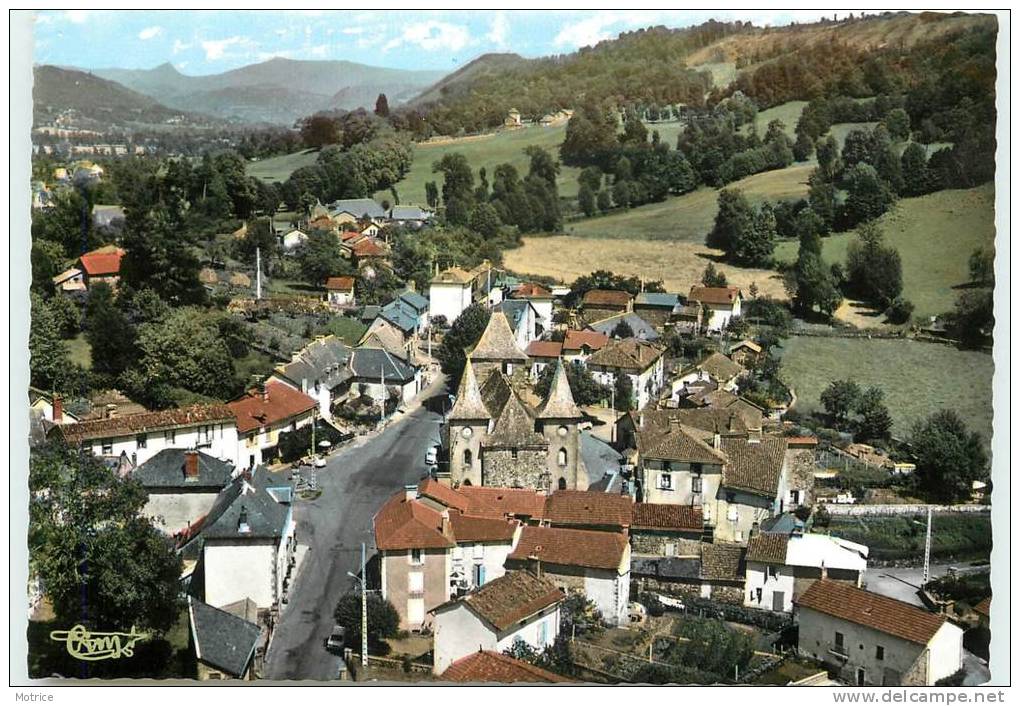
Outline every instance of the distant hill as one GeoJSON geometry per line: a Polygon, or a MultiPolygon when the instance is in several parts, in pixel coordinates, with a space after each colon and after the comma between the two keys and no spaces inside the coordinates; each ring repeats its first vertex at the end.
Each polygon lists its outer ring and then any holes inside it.
{"type": "Polygon", "coordinates": [[[172,107],[193,110],[232,120],[286,124],[318,111],[339,108],[350,110],[360,107],[372,109],[379,93],[385,93],[391,106],[398,105],[443,76],[442,71],[412,71],[377,67],[346,61],[310,61],[275,58],[264,62],[246,66],[219,74],[196,76],[184,75],[168,62],[149,70],[97,69],[95,74],[120,83],[140,93],[155,98],[172,107]]]}
{"type": "Polygon", "coordinates": [[[412,105],[436,101],[459,93],[468,89],[471,83],[482,78],[491,73],[512,67],[524,65],[529,61],[514,53],[489,53],[482,55],[455,71],[445,76],[409,101],[412,105]]]}
{"type": "Polygon", "coordinates": [[[78,116],[77,127],[101,128],[117,126],[165,124],[169,122],[193,125],[214,124],[220,121],[192,112],[169,107],[150,97],[130,89],[118,83],[81,71],[43,65],[34,68],[33,100],[34,104],[34,124],[39,125],[48,123],[66,110],[75,110],[78,116]]]}

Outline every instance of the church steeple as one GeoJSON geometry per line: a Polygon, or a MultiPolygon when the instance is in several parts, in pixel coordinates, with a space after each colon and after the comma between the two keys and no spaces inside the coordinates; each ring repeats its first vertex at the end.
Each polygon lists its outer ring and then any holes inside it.
{"type": "Polygon", "coordinates": [[[556,367],[548,395],[541,407],[538,415],[540,419],[579,419],[584,416],[574,400],[567,375],[561,358],[557,358],[556,367]]]}
{"type": "Polygon", "coordinates": [[[466,420],[489,419],[490,415],[483,402],[471,360],[467,359],[457,393],[456,399],[449,415],[450,419],[462,419],[466,420]]]}

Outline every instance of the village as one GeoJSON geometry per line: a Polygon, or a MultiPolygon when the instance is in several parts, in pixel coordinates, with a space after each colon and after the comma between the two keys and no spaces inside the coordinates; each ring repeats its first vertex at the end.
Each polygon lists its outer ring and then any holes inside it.
{"type": "MultiPolygon", "coordinates": [[[[31,396],[38,440],[58,437],[141,483],[149,495],[144,511],[172,538],[181,557],[198,678],[273,678],[292,612],[306,607],[301,582],[310,542],[298,531],[331,487],[323,478],[347,470],[330,459],[375,443],[383,429],[399,435],[420,423],[413,411],[427,412],[438,429],[403,460],[402,485],[379,491],[365,563],[353,573],[399,618],[385,635],[369,624],[368,654],[355,644],[320,646],[334,678],[385,679],[408,674],[450,680],[643,681],[694,676],[727,683],[933,684],[981,664],[964,649],[966,631],[979,633],[987,622],[988,600],[946,600],[929,565],[930,533],[920,582],[878,580],[885,569],[869,566],[869,546],[838,536],[829,519],[881,513],[916,517],[986,511],[978,485],[971,505],[937,507],[889,503],[888,493],[856,492],[839,480],[857,468],[892,478],[913,472],[915,465],[845,437],[832,440],[782,418],[794,396],[786,389],[763,405],[742,394],[763,378],[769,337],[756,339],[744,325],[748,295],[735,287],[694,285],[685,293],[589,289],[524,281],[485,262],[473,268],[449,267],[382,305],[358,305],[352,276],[328,277],[319,297],[275,298],[265,292],[262,273],[202,271],[205,287],[230,291],[232,314],[247,323],[266,310],[283,317],[351,317],[363,322],[364,332],[353,346],[333,335],[285,339],[296,350],[269,377],[232,402],[146,412],[123,396],[80,401],[34,389],[31,396]],[[437,358],[444,337],[471,315],[485,322],[455,381],[448,381],[437,358]],[[740,646],[726,665],[684,666],[685,646],[710,631],[740,646]],[[690,364],[677,357],[663,341],[678,336],[701,343],[701,356],[690,364]],[[590,386],[612,393],[594,403],[590,386]],[[876,593],[870,583],[898,584],[876,593]]],[[[433,215],[425,208],[383,206],[365,199],[313,207],[301,227],[277,231],[283,252],[297,247],[311,230],[330,232],[358,269],[387,267],[386,228],[395,221],[422,228],[433,215]]],[[[117,287],[122,250],[110,245],[82,255],[76,267],[53,279],[62,296],[74,298],[101,284],[117,287]]],[[[951,567],[949,579],[983,570],[951,567]]]]}

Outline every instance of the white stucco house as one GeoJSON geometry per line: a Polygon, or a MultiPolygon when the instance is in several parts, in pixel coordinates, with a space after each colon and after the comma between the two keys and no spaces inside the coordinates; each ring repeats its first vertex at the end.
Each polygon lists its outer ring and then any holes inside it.
{"type": "Polygon", "coordinates": [[[339,308],[352,307],[356,305],[355,292],[355,278],[350,276],[337,276],[328,278],[323,286],[326,291],[326,301],[332,306],[339,308]]]}
{"type": "Polygon", "coordinates": [[[746,558],[746,577],[744,606],[788,613],[792,612],[794,603],[814,582],[826,575],[828,579],[845,582],[860,588],[867,567],[868,547],[829,535],[815,534],[795,534],[762,532],[755,535],[748,541],[746,558]]]}
{"type": "Polygon", "coordinates": [[[691,288],[688,298],[689,303],[701,304],[703,311],[703,322],[707,331],[720,331],[727,326],[731,318],[741,316],[742,294],[737,287],[705,287],[696,285],[691,288]]]}
{"type": "Polygon", "coordinates": [[[250,390],[244,395],[232,401],[227,405],[235,417],[238,440],[238,468],[251,469],[276,456],[276,449],[281,433],[293,431],[312,423],[319,403],[313,398],[288,384],[276,379],[271,379],[264,384],[250,390]]]}
{"type": "Polygon", "coordinates": [[[528,300],[536,310],[537,318],[538,334],[551,330],[552,326],[554,297],[552,292],[541,285],[529,282],[521,284],[510,293],[510,299],[528,300]]]}
{"type": "Polygon", "coordinates": [[[309,235],[298,229],[292,229],[284,234],[281,238],[282,249],[286,252],[293,252],[307,241],[309,235]]]}
{"type": "Polygon", "coordinates": [[[798,625],[798,650],[802,655],[824,662],[846,683],[861,686],[930,686],[959,670],[963,663],[963,630],[949,621],[946,616],[934,614],[905,602],[866,591],[843,582],[823,579],[815,582],[795,603],[795,614],[798,625]]]}
{"type": "Polygon", "coordinates": [[[285,384],[316,400],[318,407],[318,415],[324,419],[332,419],[332,408],[345,397],[353,374],[349,366],[352,349],[341,340],[331,335],[317,338],[292,356],[292,362],[276,367],[271,379],[285,384]]]}
{"type": "Polygon", "coordinates": [[[232,410],[225,404],[202,404],[141,414],[119,415],[113,413],[104,418],[57,426],[49,433],[60,433],[69,445],[82,448],[101,458],[116,458],[124,455],[134,466],[143,464],[165,448],[198,449],[210,456],[240,467],[237,421],[232,410]]]}
{"type": "Polygon", "coordinates": [[[513,571],[465,595],[436,607],[433,611],[433,632],[434,673],[441,674],[454,662],[480,650],[501,653],[512,647],[515,642],[521,641],[540,651],[553,644],[559,632],[560,605],[565,598],[564,593],[550,580],[537,577],[526,571],[513,571]]]}
{"type": "Polygon", "coordinates": [[[610,340],[600,349],[591,354],[586,363],[595,380],[601,384],[615,387],[618,376],[625,374],[629,376],[633,395],[632,403],[635,409],[641,409],[657,398],[665,383],[665,375],[663,349],[656,344],[635,338],[617,340],[610,340]]]}
{"type": "Polygon", "coordinates": [[[492,269],[489,261],[485,261],[469,271],[458,267],[452,267],[439,273],[431,280],[429,290],[429,315],[433,317],[444,316],[450,325],[469,306],[476,301],[484,301],[492,289],[492,269]]]}

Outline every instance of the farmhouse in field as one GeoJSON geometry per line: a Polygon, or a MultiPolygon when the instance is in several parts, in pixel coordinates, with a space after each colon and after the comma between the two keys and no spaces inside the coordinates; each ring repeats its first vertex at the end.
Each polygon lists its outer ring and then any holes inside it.
{"type": "Polygon", "coordinates": [[[688,299],[689,303],[693,303],[701,305],[705,311],[705,328],[709,331],[720,331],[727,326],[731,318],[741,316],[742,295],[739,289],[735,287],[708,287],[697,285],[692,287],[688,299]]]}

